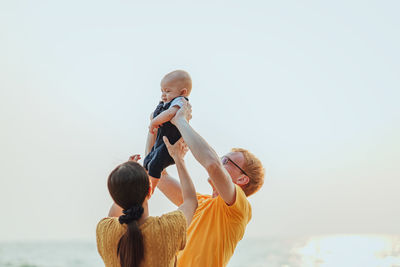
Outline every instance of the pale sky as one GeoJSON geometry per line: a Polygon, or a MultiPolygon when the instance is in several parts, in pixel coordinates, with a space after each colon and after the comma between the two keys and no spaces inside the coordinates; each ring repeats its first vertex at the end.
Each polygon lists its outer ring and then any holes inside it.
{"type": "MultiPolygon", "coordinates": [[[[186,69],[191,75],[194,83],[190,101],[193,107],[192,125],[221,156],[233,147],[246,147],[261,159],[266,169],[265,185],[257,194],[249,198],[253,208],[253,217],[244,237],[294,236],[330,234],[400,234],[400,107],[400,45],[399,1],[309,1],[203,1],[199,3],[184,1],[160,1],[149,4],[129,1],[0,1],[0,169],[0,208],[3,214],[0,226],[0,240],[94,239],[96,222],[107,215],[111,202],[106,186],[106,179],[112,169],[136,152],[143,155],[150,114],[160,99],[159,83],[164,74],[175,69],[186,69]]],[[[211,193],[206,173],[188,152],[187,164],[197,189],[200,193],[211,193]]],[[[150,203],[150,215],[159,215],[176,208],[157,190],[150,203]]],[[[174,166],[169,171],[176,173],[174,166]]]]}

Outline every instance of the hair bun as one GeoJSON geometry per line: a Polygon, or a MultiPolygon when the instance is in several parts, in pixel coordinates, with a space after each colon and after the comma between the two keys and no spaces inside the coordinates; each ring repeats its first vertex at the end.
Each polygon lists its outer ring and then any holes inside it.
{"type": "Polygon", "coordinates": [[[142,215],[144,211],[143,207],[141,205],[137,204],[135,205],[129,209],[125,210],[123,210],[124,215],[119,216],[119,220],[120,224],[128,224],[133,221],[136,220],[138,220],[142,215]]]}

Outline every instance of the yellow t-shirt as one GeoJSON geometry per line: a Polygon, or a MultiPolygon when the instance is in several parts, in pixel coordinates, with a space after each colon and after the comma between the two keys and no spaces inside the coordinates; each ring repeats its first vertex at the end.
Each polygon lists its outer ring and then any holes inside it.
{"type": "Polygon", "coordinates": [[[208,195],[203,195],[197,194],[198,202],[198,208],[188,229],[187,238],[187,243],[185,249],[178,254],[178,267],[215,267],[226,266],[234,251],[237,244],[242,238],[244,234],[246,226],[251,218],[251,207],[242,189],[236,185],[236,199],[234,205],[228,206],[220,196],[213,198],[208,195]]]}
{"type": "MultiPolygon", "coordinates": [[[[185,247],[186,239],[187,222],[183,212],[179,210],[165,214],[160,217],[148,217],[144,223],[138,227],[142,232],[144,243],[144,259],[140,267],[166,267],[175,266],[176,262],[176,256],[177,252],[185,247]]],[[[98,224],[96,231],[97,245],[98,251],[104,262],[106,267],[120,267],[119,257],[117,255],[117,249],[120,238],[126,231],[126,224],[121,225],[116,217],[110,217],[102,219],[98,224]]]]}

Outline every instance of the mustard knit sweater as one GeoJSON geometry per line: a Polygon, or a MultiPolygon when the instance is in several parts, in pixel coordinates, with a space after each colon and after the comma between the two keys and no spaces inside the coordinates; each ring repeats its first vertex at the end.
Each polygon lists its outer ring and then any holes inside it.
{"type": "MultiPolygon", "coordinates": [[[[139,227],[143,235],[145,255],[140,267],[166,267],[175,266],[176,262],[176,253],[184,248],[186,241],[186,228],[187,226],[186,219],[182,211],[175,211],[163,215],[160,217],[148,217],[144,223],[139,227]]],[[[121,237],[126,231],[126,224],[121,225],[116,217],[109,217],[103,219],[98,223],[96,231],[97,246],[98,251],[104,262],[106,267],[120,267],[120,263],[117,254],[118,243],[121,237]]]]}

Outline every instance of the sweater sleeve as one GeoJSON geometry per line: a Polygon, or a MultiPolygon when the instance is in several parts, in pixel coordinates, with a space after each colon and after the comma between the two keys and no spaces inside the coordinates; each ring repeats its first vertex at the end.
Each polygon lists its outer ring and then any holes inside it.
{"type": "Polygon", "coordinates": [[[185,247],[186,243],[186,237],[187,225],[186,218],[181,210],[177,210],[163,215],[160,218],[160,223],[165,226],[165,231],[166,237],[168,241],[172,246],[171,248],[177,252],[185,247]]]}

